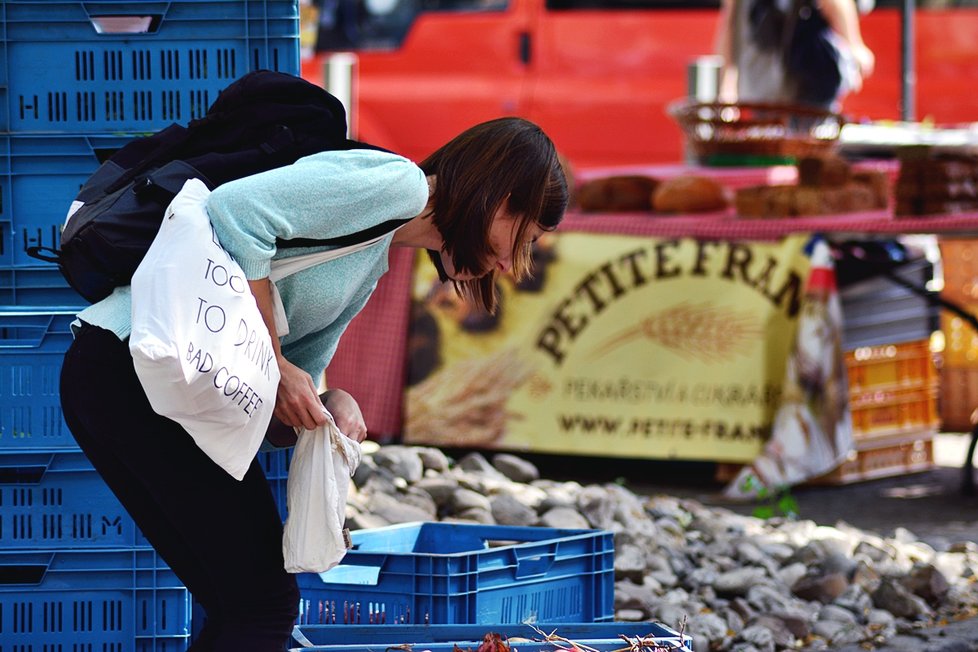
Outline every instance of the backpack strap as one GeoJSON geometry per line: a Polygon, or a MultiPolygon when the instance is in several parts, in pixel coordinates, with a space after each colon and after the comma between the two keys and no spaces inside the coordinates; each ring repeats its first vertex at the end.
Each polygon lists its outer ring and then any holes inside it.
{"type": "Polygon", "coordinates": [[[114,181],[105,188],[104,195],[109,195],[128,185],[145,171],[155,166],[162,161],[168,161],[174,158],[172,154],[176,152],[188,142],[190,134],[189,129],[180,125],[174,124],[157,134],[158,141],[155,149],[149,154],[144,156],[140,162],[130,167],[114,181]]]}
{"type": "Polygon", "coordinates": [[[332,238],[320,239],[312,238],[276,239],[276,247],[285,249],[290,248],[327,246],[340,247],[346,247],[382,237],[409,222],[411,218],[400,220],[391,220],[381,223],[358,232],[332,238]]]}
{"type": "MultiPolygon", "coordinates": [[[[304,242],[322,243],[344,241],[349,243],[334,248],[272,261],[269,277],[271,281],[272,307],[276,335],[280,337],[289,334],[288,318],[276,284],[281,279],[314,266],[363,250],[376,244],[389,232],[411,220],[392,220],[360,232],[327,240],[301,239],[304,242]]],[[[278,243],[294,243],[300,239],[276,241],[278,243]]],[[[295,246],[309,246],[304,244],[295,246]]]]}

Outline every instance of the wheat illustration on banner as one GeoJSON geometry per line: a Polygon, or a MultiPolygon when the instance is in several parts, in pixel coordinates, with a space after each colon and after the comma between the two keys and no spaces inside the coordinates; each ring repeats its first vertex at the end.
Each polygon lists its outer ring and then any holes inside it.
{"type": "Polygon", "coordinates": [[[454,445],[458,446],[488,444],[503,439],[510,420],[521,417],[507,410],[506,404],[511,394],[533,375],[534,368],[514,349],[507,347],[484,357],[462,360],[437,372],[407,391],[408,407],[406,421],[409,432],[422,434],[426,443],[438,445],[454,445]]]}
{"type": "Polygon", "coordinates": [[[704,362],[720,362],[728,360],[742,350],[746,343],[758,341],[763,331],[755,316],[748,312],[719,308],[709,303],[695,305],[682,303],[666,309],[651,313],[634,325],[615,334],[605,340],[591,352],[590,359],[599,358],[624,345],[640,339],[652,340],[686,358],[698,359],[704,362]]]}

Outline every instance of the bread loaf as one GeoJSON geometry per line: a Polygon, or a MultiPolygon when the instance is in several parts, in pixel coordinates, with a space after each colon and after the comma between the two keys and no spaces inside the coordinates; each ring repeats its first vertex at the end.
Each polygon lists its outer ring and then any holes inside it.
{"type": "Polygon", "coordinates": [[[870,190],[873,200],[871,208],[880,209],[885,209],[889,204],[891,191],[889,178],[886,173],[878,171],[867,170],[853,171],[852,182],[864,186],[870,190]]]}
{"type": "Polygon", "coordinates": [[[743,218],[759,218],[766,219],[790,217],[795,213],[795,197],[798,187],[786,185],[778,186],[760,186],[741,188],[736,191],[735,198],[736,213],[743,218]]]}
{"type": "Polygon", "coordinates": [[[949,152],[934,148],[910,148],[901,154],[901,164],[895,190],[897,215],[954,214],[978,209],[978,156],[965,152],[949,152]]]}
{"type": "Polygon", "coordinates": [[[738,189],[735,200],[737,213],[741,218],[783,218],[820,215],[832,215],[874,209],[877,199],[870,185],[852,182],[840,187],[823,187],[784,185],[776,186],[761,186],[738,189]]]}
{"type": "Polygon", "coordinates": [[[661,182],[652,195],[652,204],[655,211],[670,213],[693,213],[725,210],[729,204],[722,186],[714,180],[703,177],[689,175],[685,175],[661,182]]]}
{"type": "Polygon", "coordinates": [[[793,214],[798,216],[813,215],[819,215],[825,212],[822,200],[822,194],[819,188],[804,186],[800,186],[795,189],[794,198],[794,210],[793,214]]]}
{"type": "Polygon", "coordinates": [[[652,209],[651,197],[659,182],[654,178],[637,175],[626,175],[594,179],[581,184],[576,193],[576,202],[579,209],[586,212],[603,212],[648,211],[652,209]]]}
{"type": "Polygon", "coordinates": [[[856,183],[850,183],[845,186],[848,202],[848,210],[856,212],[867,211],[876,208],[877,199],[873,189],[869,185],[856,183]]]}
{"type": "Polygon", "coordinates": [[[832,155],[825,155],[816,157],[803,157],[798,163],[799,185],[805,186],[828,187],[837,187],[845,185],[850,179],[851,172],[849,163],[840,157],[832,155]]]}
{"type": "Polygon", "coordinates": [[[765,187],[756,186],[738,189],[735,194],[735,208],[738,216],[744,218],[760,218],[769,217],[765,214],[766,208],[765,192],[765,187]]]}

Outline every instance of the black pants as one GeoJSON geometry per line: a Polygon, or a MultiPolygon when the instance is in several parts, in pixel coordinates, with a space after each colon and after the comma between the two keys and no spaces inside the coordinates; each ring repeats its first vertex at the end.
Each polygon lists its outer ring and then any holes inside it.
{"type": "Polygon", "coordinates": [[[299,596],[294,577],[284,570],[281,521],[270,489],[258,462],[253,462],[243,481],[237,481],[209,459],[178,424],[154,413],[136,376],[128,346],[107,330],[85,325],[66,354],[61,377],[61,398],[65,419],[79,445],[151,543],[207,612],[207,624],[191,651],[278,652],[286,648],[298,608],[299,596]]]}

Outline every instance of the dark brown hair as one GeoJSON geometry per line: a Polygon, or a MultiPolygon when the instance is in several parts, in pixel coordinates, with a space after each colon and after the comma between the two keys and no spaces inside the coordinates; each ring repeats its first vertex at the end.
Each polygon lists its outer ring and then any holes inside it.
{"type": "MultiPolygon", "coordinates": [[[[568,202],[567,182],[553,143],[537,125],[520,118],[508,117],[493,120],[471,127],[431,154],[419,165],[425,174],[436,177],[431,204],[433,221],[443,239],[445,251],[452,259],[456,270],[479,275],[475,280],[455,282],[456,289],[491,312],[495,310],[495,269],[488,264],[493,253],[489,241],[489,230],[496,211],[505,201],[507,210],[519,219],[513,253],[513,275],[520,280],[531,272],[530,245],[526,234],[535,223],[545,230],[554,230],[561,221],[568,202]]],[[[429,252],[434,261],[438,252],[429,252]]]]}

